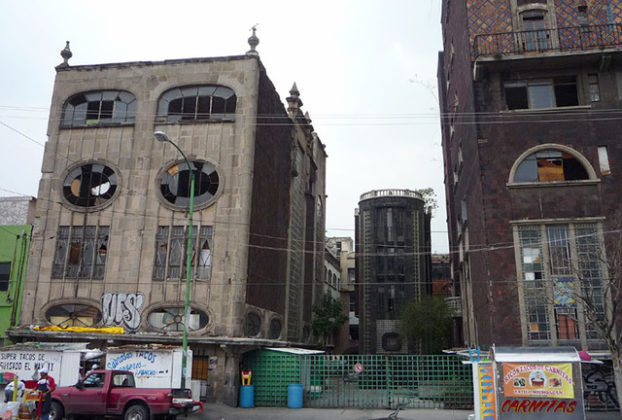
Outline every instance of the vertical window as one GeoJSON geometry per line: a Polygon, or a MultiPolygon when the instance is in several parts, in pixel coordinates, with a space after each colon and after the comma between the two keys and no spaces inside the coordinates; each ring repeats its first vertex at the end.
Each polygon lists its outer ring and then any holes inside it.
{"type": "Polygon", "coordinates": [[[599,79],[597,74],[588,74],[589,91],[590,99],[592,102],[596,102],[600,101],[599,79]]]}
{"type": "MultiPolygon", "coordinates": [[[[600,241],[596,224],[559,224],[523,226],[519,227],[520,267],[524,301],[525,319],[529,341],[550,340],[555,331],[558,340],[580,340],[577,292],[583,297],[587,296],[597,309],[596,314],[601,318],[604,314],[604,298],[602,292],[602,274],[600,256],[600,241]],[[552,313],[554,318],[550,319],[552,313]]],[[[590,322],[586,320],[587,339],[599,337],[590,322]]]]}
{"type": "MultiPolygon", "coordinates": [[[[186,278],[187,248],[188,231],[187,226],[159,226],[156,232],[154,267],[152,275],[154,280],[180,280],[186,278]]],[[[197,226],[193,226],[193,238],[191,262],[192,272],[190,277],[202,280],[209,280],[211,275],[212,255],[212,226],[201,226],[197,230],[197,226]]]]}
{"type": "Polygon", "coordinates": [[[9,262],[0,262],[0,291],[7,291],[9,287],[10,279],[11,267],[11,263],[9,262]]]}
{"type": "Polygon", "coordinates": [[[520,37],[521,44],[524,51],[541,51],[551,49],[550,31],[546,29],[546,11],[544,10],[534,9],[536,10],[527,10],[519,14],[519,19],[523,32],[521,32],[520,37]]]}
{"type": "Polygon", "coordinates": [[[52,278],[72,278],[103,279],[105,272],[105,267],[107,256],[109,233],[109,226],[60,226],[57,234],[57,238],[55,254],[53,262],[52,273],[52,278]]]}
{"type": "Polygon", "coordinates": [[[609,163],[607,146],[599,146],[598,148],[598,152],[600,171],[602,175],[607,175],[611,173],[609,163]]]}

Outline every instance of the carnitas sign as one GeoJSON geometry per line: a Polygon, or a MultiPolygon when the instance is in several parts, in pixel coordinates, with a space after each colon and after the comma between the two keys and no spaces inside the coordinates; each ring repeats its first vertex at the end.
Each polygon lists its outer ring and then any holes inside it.
{"type": "Polygon", "coordinates": [[[499,380],[499,389],[503,389],[503,394],[499,400],[498,407],[499,419],[584,419],[583,403],[580,385],[580,373],[578,364],[568,363],[514,363],[506,362],[501,364],[502,368],[498,370],[499,380]]]}

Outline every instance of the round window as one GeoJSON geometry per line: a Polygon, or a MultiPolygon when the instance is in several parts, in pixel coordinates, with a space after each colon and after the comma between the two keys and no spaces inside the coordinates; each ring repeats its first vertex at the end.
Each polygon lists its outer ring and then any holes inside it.
{"type": "MultiPolygon", "coordinates": [[[[160,189],[163,197],[170,203],[176,206],[184,208],[188,208],[190,199],[190,171],[186,162],[181,162],[170,167],[162,174],[160,182],[160,189]]],[[[210,163],[198,161],[193,161],[195,182],[194,193],[194,205],[197,206],[207,203],[216,195],[219,187],[219,177],[214,166],[210,163]]]]}
{"type": "Polygon", "coordinates": [[[69,172],[64,181],[63,188],[63,195],[68,202],[74,205],[82,207],[94,207],[102,205],[112,198],[117,189],[117,176],[111,168],[102,164],[87,164],[75,168],[69,172]]]}
{"type": "Polygon", "coordinates": [[[259,315],[253,312],[252,312],[247,315],[245,325],[246,335],[252,337],[259,335],[261,328],[261,319],[259,315]]]}
{"type": "Polygon", "coordinates": [[[279,338],[281,334],[282,326],[280,319],[276,318],[274,318],[270,321],[269,330],[269,338],[272,339],[277,339],[279,338]]]}
{"type": "Polygon", "coordinates": [[[96,308],[92,306],[79,304],[67,304],[63,305],[58,305],[47,310],[46,315],[47,320],[53,325],[64,327],[92,327],[97,325],[101,320],[101,312],[96,308]]]}
{"type": "MultiPolygon", "coordinates": [[[[184,307],[165,307],[153,311],[149,314],[148,319],[149,324],[155,328],[167,331],[178,331],[180,332],[184,330],[184,307]]],[[[190,331],[202,329],[209,323],[209,317],[205,312],[191,308],[190,309],[190,313],[188,327],[190,331]]]]}

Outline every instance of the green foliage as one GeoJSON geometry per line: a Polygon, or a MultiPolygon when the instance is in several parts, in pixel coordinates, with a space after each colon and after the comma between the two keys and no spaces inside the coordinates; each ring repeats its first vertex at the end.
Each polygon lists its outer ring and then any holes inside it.
{"type": "Polygon", "coordinates": [[[439,296],[427,296],[418,301],[411,301],[406,307],[401,317],[401,324],[402,334],[409,339],[410,342],[416,342],[420,343],[422,354],[433,354],[440,353],[447,343],[447,339],[452,325],[452,313],[445,299],[439,296]]]}
{"type": "Polygon", "coordinates": [[[331,333],[343,325],[347,321],[348,316],[345,312],[342,301],[334,298],[328,293],[325,293],[322,297],[320,301],[313,306],[313,317],[312,326],[315,332],[323,335],[331,333]]]}
{"type": "Polygon", "coordinates": [[[423,197],[424,201],[425,211],[430,214],[432,214],[434,210],[438,209],[438,203],[436,194],[433,188],[426,188],[422,189],[418,189],[414,191],[418,193],[423,197]]]}

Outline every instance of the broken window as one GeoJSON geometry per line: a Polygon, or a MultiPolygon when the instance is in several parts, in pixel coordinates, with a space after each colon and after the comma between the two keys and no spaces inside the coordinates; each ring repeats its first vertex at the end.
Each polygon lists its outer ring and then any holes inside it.
{"type": "MultiPolygon", "coordinates": [[[[152,277],[155,281],[167,279],[180,281],[186,278],[187,250],[188,231],[187,226],[159,226],[156,232],[156,246],[153,272],[152,277]]],[[[209,280],[211,275],[212,255],[212,226],[200,226],[197,231],[197,226],[193,226],[193,237],[191,263],[192,270],[191,277],[201,280],[209,280]]]]}
{"type": "MultiPolygon", "coordinates": [[[[185,161],[172,166],[162,174],[160,181],[160,190],[164,198],[170,203],[178,207],[185,209],[189,208],[190,196],[190,171],[185,161]]],[[[219,185],[219,176],[214,166],[207,162],[195,161],[191,163],[195,166],[193,172],[195,177],[194,196],[194,205],[198,206],[207,203],[216,195],[219,185]]]]}
{"type": "Polygon", "coordinates": [[[578,105],[578,99],[576,79],[573,75],[573,77],[564,77],[552,79],[523,81],[506,82],[504,86],[506,102],[508,110],[523,109],[539,109],[574,106],[578,105]]]}
{"type": "Polygon", "coordinates": [[[52,278],[74,278],[103,279],[105,272],[105,266],[107,258],[107,251],[109,235],[109,226],[60,226],[57,235],[56,247],[52,269],[52,278]]]}
{"type": "Polygon", "coordinates": [[[11,266],[11,262],[0,262],[0,291],[8,291],[9,287],[10,280],[11,266]]]}
{"type": "Polygon", "coordinates": [[[196,121],[203,120],[232,120],[235,114],[237,98],[234,92],[229,88],[223,86],[209,85],[169,89],[160,98],[158,105],[158,119],[162,122],[196,121]]]}
{"type": "Polygon", "coordinates": [[[587,171],[579,160],[571,154],[555,149],[548,149],[533,153],[526,157],[519,165],[515,173],[513,182],[519,183],[524,182],[543,182],[584,180],[589,178],[587,171]]]}
{"type": "MultiPolygon", "coordinates": [[[[148,323],[154,328],[166,331],[175,331],[179,332],[184,331],[185,317],[185,312],[184,307],[165,307],[152,311],[148,316],[148,323]]],[[[203,311],[192,308],[189,308],[189,312],[188,329],[191,331],[199,330],[207,326],[209,321],[208,315],[203,311]]]]}
{"type": "Polygon", "coordinates": [[[101,205],[107,202],[115,194],[117,187],[117,176],[115,172],[107,166],[100,164],[86,164],[73,169],[66,177],[63,184],[63,194],[66,200],[72,204],[82,207],[93,207],[101,205]]]}
{"type": "Polygon", "coordinates": [[[133,124],[135,120],[136,108],[136,99],[134,95],[125,91],[104,90],[104,91],[85,92],[74,95],[68,99],[63,108],[62,127],[81,127],[99,125],[128,124],[133,124]]]}
{"type": "Polygon", "coordinates": [[[98,325],[102,318],[101,313],[97,308],[91,306],[79,304],[66,304],[64,305],[58,305],[51,308],[46,312],[46,319],[53,325],[64,327],[72,327],[76,326],[81,327],[93,327],[98,325]]]}

